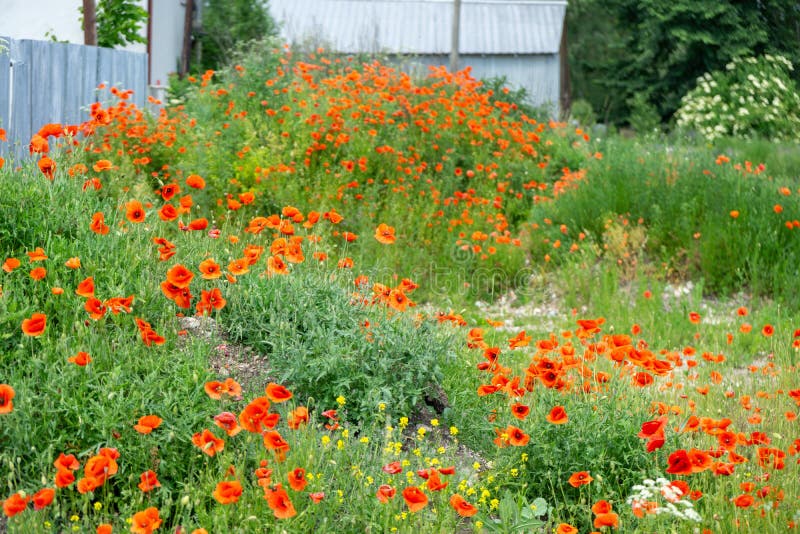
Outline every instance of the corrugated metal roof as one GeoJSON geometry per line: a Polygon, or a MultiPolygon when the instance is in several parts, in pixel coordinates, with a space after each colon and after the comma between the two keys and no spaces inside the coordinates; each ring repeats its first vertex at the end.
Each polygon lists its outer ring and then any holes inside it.
{"type": "MultiPolygon", "coordinates": [[[[453,0],[269,0],[269,7],[274,17],[282,25],[281,36],[289,42],[295,43],[307,41],[326,44],[336,51],[346,53],[360,53],[449,54],[453,11],[453,0]]],[[[462,0],[460,54],[553,54],[558,53],[566,7],[565,1],[497,0],[462,0]]]]}

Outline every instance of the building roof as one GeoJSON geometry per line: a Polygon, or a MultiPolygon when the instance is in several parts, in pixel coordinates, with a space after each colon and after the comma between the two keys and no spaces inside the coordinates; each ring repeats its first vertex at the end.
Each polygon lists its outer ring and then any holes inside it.
{"type": "MultiPolygon", "coordinates": [[[[354,53],[449,54],[450,50],[453,0],[269,0],[270,11],[281,26],[281,37],[292,43],[310,42],[323,45],[339,52],[354,53]]],[[[459,54],[556,54],[559,49],[567,2],[563,0],[545,1],[523,0],[462,0],[459,54]]]]}

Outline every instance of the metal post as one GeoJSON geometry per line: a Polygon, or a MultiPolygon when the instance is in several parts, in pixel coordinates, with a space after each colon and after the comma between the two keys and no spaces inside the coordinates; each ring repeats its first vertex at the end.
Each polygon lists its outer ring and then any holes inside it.
{"type": "Polygon", "coordinates": [[[459,55],[460,18],[461,6],[461,0],[454,0],[453,22],[452,27],[451,41],[450,64],[449,68],[452,73],[458,71],[459,55]]]}

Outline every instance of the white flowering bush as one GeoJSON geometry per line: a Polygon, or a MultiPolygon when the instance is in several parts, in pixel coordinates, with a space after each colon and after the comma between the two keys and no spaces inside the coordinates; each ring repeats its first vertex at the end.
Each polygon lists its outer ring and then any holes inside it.
{"type": "Polygon", "coordinates": [[[669,516],[669,518],[687,521],[700,522],[702,519],[695,509],[689,497],[688,486],[679,482],[670,481],[662,477],[655,479],[644,479],[642,483],[631,488],[633,493],[626,499],[626,503],[631,506],[632,511],[637,517],[642,518],[648,516],[669,516]]]}
{"type": "Polygon", "coordinates": [[[791,62],[783,56],[764,55],[758,58],[753,57],[736,59],[727,65],[725,70],[705,74],[698,79],[697,87],[683,97],[681,107],[676,113],[677,126],[695,129],[708,140],[729,136],[744,138],[760,137],[772,140],[800,140],[800,98],[797,85],[790,75],[794,68],[791,62]]]}

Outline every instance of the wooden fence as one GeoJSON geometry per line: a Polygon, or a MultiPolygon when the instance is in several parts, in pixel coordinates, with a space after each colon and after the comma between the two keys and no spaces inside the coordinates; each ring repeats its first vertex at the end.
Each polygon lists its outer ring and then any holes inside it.
{"type": "Polygon", "coordinates": [[[145,106],[147,87],[147,54],[81,45],[31,40],[17,40],[0,36],[0,126],[7,131],[8,143],[0,143],[0,154],[22,157],[28,152],[27,147],[31,136],[47,123],[77,124],[89,118],[89,105],[98,100],[97,86],[101,83],[135,91],[131,100],[140,106],[145,106]]]}

